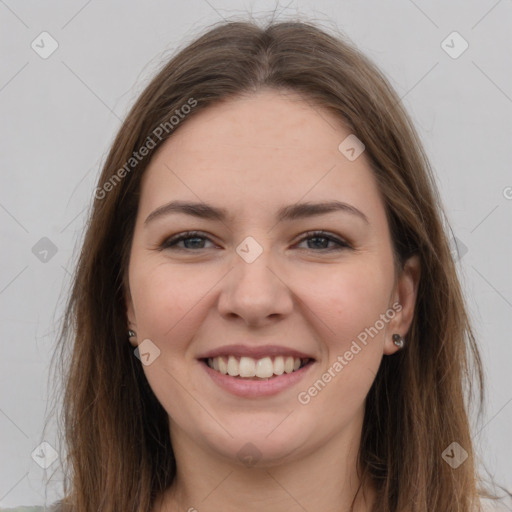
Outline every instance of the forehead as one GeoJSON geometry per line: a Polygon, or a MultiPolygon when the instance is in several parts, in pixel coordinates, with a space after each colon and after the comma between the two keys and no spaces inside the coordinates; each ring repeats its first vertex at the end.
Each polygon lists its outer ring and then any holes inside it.
{"type": "Polygon", "coordinates": [[[227,163],[232,162],[232,158],[236,157],[241,169],[249,166],[251,162],[242,163],[247,156],[256,155],[270,159],[274,155],[286,154],[287,158],[297,159],[294,155],[309,153],[309,160],[316,161],[321,154],[326,155],[326,151],[332,155],[337,155],[340,136],[351,134],[339,118],[294,92],[266,90],[257,93],[249,94],[227,100],[209,107],[184,122],[177,132],[164,144],[159,153],[178,158],[188,152],[192,153],[197,161],[211,161],[211,155],[216,155],[216,162],[227,163]]]}
{"type": "Polygon", "coordinates": [[[172,199],[185,197],[192,200],[206,200],[238,209],[266,205],[270,208],[290,202],[335,199],[374,203],[380,201],[378,189],[364,152],[352,162],[339,149],[339,145],[352,133],[337,116],[295,93],[267,90],[257,93],[227,100],[209,107],[190,118],[164,143],[153,158],[143,178],[141,204],[142,209],[156,207],[172,199]]]}

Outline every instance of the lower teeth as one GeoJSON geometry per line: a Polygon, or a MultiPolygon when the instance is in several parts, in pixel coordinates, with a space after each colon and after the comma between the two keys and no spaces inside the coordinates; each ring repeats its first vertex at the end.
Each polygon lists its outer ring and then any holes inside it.
{"type": "Polygon", "coordinates": [[[255,376],[253,377],[242,377],[239,375],[234,377],[236,378],[246,380],[268,380],[279,376],[274,374],[270,377],[266,377],[264,378],[255,376]]]}

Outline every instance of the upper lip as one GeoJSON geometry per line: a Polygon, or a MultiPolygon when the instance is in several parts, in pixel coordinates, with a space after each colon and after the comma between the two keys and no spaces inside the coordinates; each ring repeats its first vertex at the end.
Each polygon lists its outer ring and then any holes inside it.
{"type": "Polygon", "coordinates": [[[239,344],[235,344],[231,345],[226,345],[207,351],[196,358],[201,359],[214,358],[220,356],[250,357],[254,359],[260,359],[269,356],[290,356],[302,359],[314,359],[314,357],[310,355],[295,349],[276,345],[258,346],[250,346],[239,344]]]}

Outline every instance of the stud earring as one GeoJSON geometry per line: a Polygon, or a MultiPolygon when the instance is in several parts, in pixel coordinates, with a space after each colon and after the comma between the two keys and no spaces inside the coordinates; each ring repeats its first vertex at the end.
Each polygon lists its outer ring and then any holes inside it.
{"type": "Polygon", "coordinates": [[[136,336],[136,335],[135,331],[134,331],[130,329],[128,331],[128,337],[129,339],[137,337],[136,336]]]}
{"type": "Polygon", "coordinates": [[[398,334],[393,334],[392,339],[393,337],[393,342],[399,349],[403,348],[404,344],[405,341],[403,337],[398,334]]]}

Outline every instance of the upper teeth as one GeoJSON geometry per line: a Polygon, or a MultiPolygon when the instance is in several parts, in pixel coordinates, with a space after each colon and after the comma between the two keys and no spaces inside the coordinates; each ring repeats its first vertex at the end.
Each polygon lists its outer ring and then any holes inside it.
{"type": "Polygon", "coordinates": [[[250,377],[269,378],[273,375],[281,375],[284,373],[291,373],[295,370],[299,369],[301,365],[301,359],[290,356],[286,357],[282,356],[278,356],[273,359],[270,357],[266,357],[256,360],[250,357],[243,356],[239,360],[234,356],[231,355],[226,358],[221,356],[213,358],[207,358],[208,366],[216,370],[225,375],[245,377],[250,377]]]}

